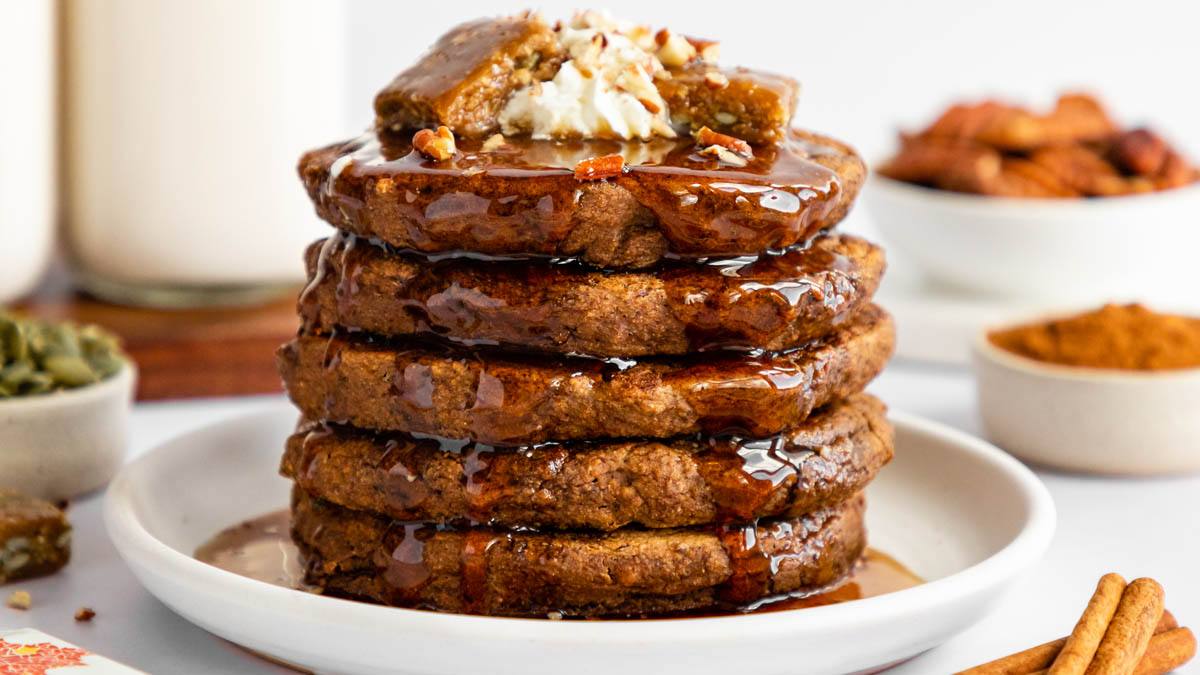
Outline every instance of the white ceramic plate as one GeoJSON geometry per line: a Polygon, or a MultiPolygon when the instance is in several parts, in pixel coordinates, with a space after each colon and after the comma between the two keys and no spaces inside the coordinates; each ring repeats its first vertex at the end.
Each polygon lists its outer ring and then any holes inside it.
{"type": "Polygon", "coordinates": [[[279,409],[194,432],[171,441],[128,465],[111,485],[104,502],[105,521],[114,544],[146,588],[182,616],[213,633],[261,653],[326,673],[454,673],[535,674],[638,672],[839,674],[874,668],[902,660],[940,644],[987,614],[1009,585],[1044,554],[1053,533],[1056,515],[1049,495],[1037,478],[1017,461],[983,441],[933,423],[896,412],[897,456],[868,490],[868,521],[873,546],[897,558],[930,582],[908,590],[839,605],[744,616],[646,621],[556,621],[479,617],[390,608],[313,595],[247,579],[192,559],[194,549],[218,530],[286,505],[289,484],[275,473],[283,442],[295,423],[295,411],[282,405],[279,409]]]}

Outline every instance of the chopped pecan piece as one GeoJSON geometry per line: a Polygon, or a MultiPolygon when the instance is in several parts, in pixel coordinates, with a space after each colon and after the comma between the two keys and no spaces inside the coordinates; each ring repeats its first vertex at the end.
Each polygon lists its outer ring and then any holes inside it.
{"type": "Polygon", "coordinates": [[[711,88],[720,89],[729,86],[729,78],[719,71],[713,71],[705,74],[705,81],[711,88]]]}
{"type": "Polygon", "coordinates": [[[735,137],[716,132],[705,126],[696,131],[694,135],[697,140],[698,145],[704,148],[715,146],[723,147],[745,158],[753,158],[753,150],[747,142],[735,137]]]}
{"type": "Polygon", "coordinates": [[[32,599],[31,595],[28,591],[20,590],[15,590],[6,598],[6,605],[12,609],[25,610],[29,609],[32,605],[32,599]]]}
{"type": "Polygon", "coordinates": [[[422,129],[413,136],[413,145],[415,149],[427,158],[442,161],[453,157],[457,150],[453,134],[446,126],[439,126],[436,132],[429,129],[422,129]]]}
{"type": "Polygon", "coordinates": [[[574,175],[577,180],[596,180],[615,177],[623,173],[624,159],[621,154],[611,154],[603,156],[589,158],[579,162],[575,168],[574,175]]]}
{"type": "Polygon", "coordinates": [[[482,144],[481,149],[482,151],[489,152],[494,151],[506,145],[507,143],[506,138],[501,134],[498,133],[491,136],[482,144]]]}
{"type": "Polygon", "coordinates": [[[719,60],[721,52],[720,43],[716,41],[687,37],[685,39],[689,42],[696,51],[699,58],[704,61],[711,63],[715,63],[719,60]]]}
{"type": "Polygon", "coordinates": [[[679,67],[697,57],[697,50],[688,39],[683,36],[673,33],[666,29],[662,29],[655,36],[655,42],[658,46],[656,56],[665,67],[679,67]]]}

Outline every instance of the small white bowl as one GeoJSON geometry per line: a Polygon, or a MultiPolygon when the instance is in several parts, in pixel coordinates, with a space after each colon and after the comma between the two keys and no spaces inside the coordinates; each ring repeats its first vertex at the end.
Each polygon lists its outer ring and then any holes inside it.
{"type": "Polygon", "coordinates": [[[1195,264],[1195,252],[1200,249],[1200,184],[1142,195],[1081,199],[1036,199],[991,197],[931,189],[873,174],[863,199],[886,244],[918,264],[932,279],[953,287],[997,296],[1039,301],[1088,303],[1134,298],[1193,307],[1200,282],[1200,265],[1195,264]]]}
{"type": "Polygon", "coordinates": [[[974,339],[973,351],[979,406],[985,435],[995,444],[1025,460],[1057,469],[1112,475],[1149,475],[1200,471],[1200,368],[1151,372],[1077,367],[1046,363],[1008,352],[990,342],[984,329],[974,339]]]}
{"type": "Polygon", "coordinates": [[[9,488],[49,500],[67,499],[92,491],[106,484],[122,464],[128,445],[130,412],[137,370],[128,360],[121,370],[98,383],[52,393],[0,400],[0,488],[9,488]]]}

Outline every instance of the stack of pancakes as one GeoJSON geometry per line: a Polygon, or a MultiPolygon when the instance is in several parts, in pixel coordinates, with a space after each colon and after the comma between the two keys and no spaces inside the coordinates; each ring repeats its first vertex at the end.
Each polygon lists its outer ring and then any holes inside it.
{"type": "Polygon", "coordinates": [[[461,136],[453,159],[433,160],[412,148],[413,130],[382,125],[360,138],[309,152],[299,169],[319,214],[339,230],[307,251],[309,282],[299,301],[303,329],[278,353],[285,384],[304,419],[288,443],[281,471],[295,482],[292,529],[311,582],[331,594],[408,607],[509,616],[634,616],[753,605],[769,597],[813,592],[845,579],[865,549],[862,490],[892,455],[892,434],[881,403],[861,391],[886,363],[894,347],[891,318],[870,301],[885,267],[881,250],[864,240],[828,232],[847,212],[863,179],[864,165],[849,147],[797,130],[757,146],[743,167],[697,153],[692,138],[561,142],[510,137],[502,144],[461,136]],[[616,153],[625,157],[620,175],[581,181],[573,169],[582,160],[616,153]]]}

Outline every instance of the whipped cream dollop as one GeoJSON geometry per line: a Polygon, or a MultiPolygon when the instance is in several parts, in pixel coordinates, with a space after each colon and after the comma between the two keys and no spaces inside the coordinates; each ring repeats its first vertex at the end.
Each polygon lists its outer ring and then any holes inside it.
{"type": "Polygon", "coordinates": [[[655,77],[663,74],[665,67],[659,56],[661,49],[649,27],[611,20],[599,12],[583,12],[555,30],[567,58],[551,80],[531,83],[514,91],[500,114],[501,129],[505,134],[530,133],[534,139],[574,138],[612,138],[648,140],[653,137],[674,137],[675,133],[669,124],[667,106],[655,85],[655,77]]]}

